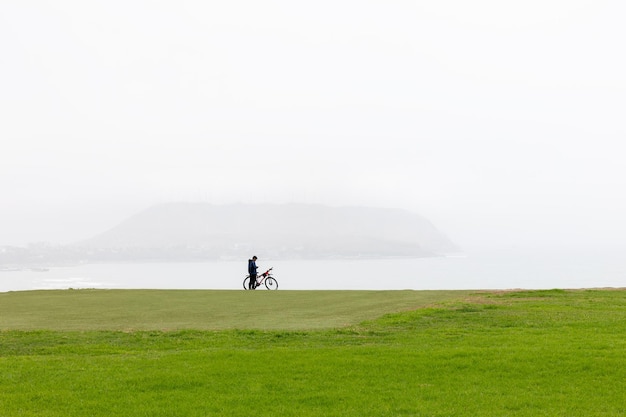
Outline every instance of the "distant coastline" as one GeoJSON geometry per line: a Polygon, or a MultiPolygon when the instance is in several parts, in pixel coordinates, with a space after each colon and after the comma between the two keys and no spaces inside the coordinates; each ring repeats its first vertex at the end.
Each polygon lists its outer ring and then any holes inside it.
{"type": "Polygon", "coordinates": [[[193,262],[246,259],[254,254],[267,259],[302,260],[423,258],[441,256],[459,251],[455,244],[425,218],[405,210],[361,207],[335,207],[301,204],[269,205],[214,205],[203,203],[169,203],[151,207],[129,218],[110,230],[73,244],[61,245],[42,243],[31,244],[25,247],[8,246],[0,247],[0,268],[27,268],[38,269],[59,265],[111,262],[193,262]]]}

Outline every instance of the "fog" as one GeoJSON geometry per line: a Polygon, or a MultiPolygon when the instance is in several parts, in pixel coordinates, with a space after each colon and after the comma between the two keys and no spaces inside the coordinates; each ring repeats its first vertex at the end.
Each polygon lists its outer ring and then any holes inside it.
{"type": "Polygon", "coordinates": [[[478,1],[406,1],[228,2],[115,0],[104,2],[30,0],[0,3],[0,246],[42,241],[65,243],[91,236],[154,204],[173,201],[227,203],[306,203],[403,208],[425,216],[461,247],[626,247],[626,166],[624,156],[626,101],[625,4],[619,1],[551,0],[518,2],[478,1]]]}

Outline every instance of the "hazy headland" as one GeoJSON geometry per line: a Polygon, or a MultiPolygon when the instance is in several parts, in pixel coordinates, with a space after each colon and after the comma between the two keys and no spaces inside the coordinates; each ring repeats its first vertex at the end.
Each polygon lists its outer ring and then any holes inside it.
{"type": "Polygon", "coordinates": [[[128,218],[109,230],[73,243],[64,245],[44,244],[33,244],[26,247],[4,247],[0,253],[0,265],[24,264],[35,265],[53,265],[61,263],[123,261],[189,261],[243,259],[254,255],[275,259],[318,259],[416,257],[430,257],[458,251],[454,243],[425,218],[406,210],[362,207],[333,207],[320,205],[292,204],[277,205],[267,204],[248,205],[244,204],[216,205],[205,203],[170,203],[153,206],[128,218]]]}

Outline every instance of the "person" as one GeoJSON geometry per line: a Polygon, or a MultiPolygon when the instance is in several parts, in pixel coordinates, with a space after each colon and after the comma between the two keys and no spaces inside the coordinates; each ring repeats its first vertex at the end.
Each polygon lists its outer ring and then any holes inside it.
{"type": "Polygon", "coordinates": [[[250,276],[249,285],[249,289],[252,290],[256,288],[257,284],[257,268],[256,263],[257,257],[253,255],[252,259],[249,259],[248,264],[248,272],[250,276]]]}

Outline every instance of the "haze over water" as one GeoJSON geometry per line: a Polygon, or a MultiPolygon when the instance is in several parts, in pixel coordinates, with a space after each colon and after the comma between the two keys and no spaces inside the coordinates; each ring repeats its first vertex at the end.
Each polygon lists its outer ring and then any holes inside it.
{"type": "Polygon", "coordinates": [[[620,53],[626,34],[624,1],[549,0],[514,3],[489,1],[390,2],[322,1],[306,4],[283,1],[256,2],[243,0],[219,3],[190,0],[157,3],[144,0],[94,2],[36,0],[0,3],[0,247],[35,242],[70,243],[106,231],[137,212],[162,202],[187,201],[214,203],[294,203],[401,208],[423,215],[467,253],[517,252],[522,265],[512,265],[507,276],[535,267],[537,260],[520,255],[526,250],[549,258],[567,252],[567,266],[591,255],[600,280],[604,255],[626,250],[626,166],[623,162],[626,106],[626,54],[620,53]]]}
{"type": "MultiPolygon", "coordinates": [[[[404,290],[511,289],[520,288],[529,289],[626,287],[626,262],[620,253],[580,253],[573,259],[570,253],[559,253],[504,251],[499,253],[472,253],[465,256],[411,259],[347,260],[259,260],[260,271],[274,267],[273,273],[281,290],[404,290]]],[[[240,262],[226,261],[186,263],[132,263],[92,264],[75,267],[53,268],[46,272],[36,271],[0,272],[0,291],[82,288],[114,289],[211,289],[242,290],[242,281],[246,274],[246,260],[240,262]]]]}

